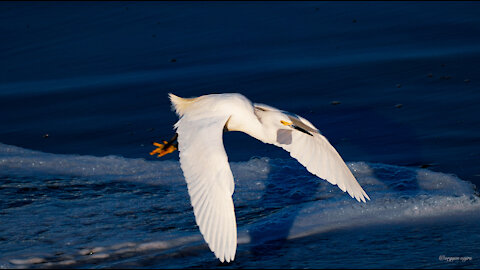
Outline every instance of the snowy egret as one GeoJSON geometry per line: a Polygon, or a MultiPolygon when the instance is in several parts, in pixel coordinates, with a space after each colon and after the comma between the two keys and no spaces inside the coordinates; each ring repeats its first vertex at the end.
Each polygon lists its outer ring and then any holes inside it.
{"type": "Polygon", "coordinates": [[[210,249],[221,262],[234,260],[237,243],[237,232],[233,201],[234,181],[223,144],[222,135],[224,131],[241,131],[265,143],[273,144],[286,150],[313,174],[337,186],[357,200],[365,202],[369,197],[359,184],[336,150],[318,130],[307,120],[299,116],[262,104],[254,104],[240,93],[206,95],[195,98],[182,98],[169,93],[172,105],[180,119],[174,126],[177,134],[168,142],[164,140],[164,144],[154,143],[158,148],[149,154],[161,156],[179,149],[180,164],[185,177],[197,225],[210,249]]]}

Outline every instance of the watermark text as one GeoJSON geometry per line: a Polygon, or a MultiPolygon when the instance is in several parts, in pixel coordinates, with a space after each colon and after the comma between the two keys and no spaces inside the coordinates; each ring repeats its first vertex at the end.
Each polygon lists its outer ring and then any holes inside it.
{"type": "Polygon", "coordinates": [[[472,257],[466,256],[461,257],[457,256],[457,257],[450,256],[440,255],[438,259],[441,261],[454,262],[458,262],[456,261],[462,262],[471,261],[472,259],[472,257]]]}

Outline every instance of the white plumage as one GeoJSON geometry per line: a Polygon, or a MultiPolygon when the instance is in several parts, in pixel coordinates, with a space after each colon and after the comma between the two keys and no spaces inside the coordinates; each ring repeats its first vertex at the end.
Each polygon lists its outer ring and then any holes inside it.
{"type": "Polygon", "coordinates": [[[237,242],[237,233],[233,201],[234,181],[223,144],[222,137],[224,130],[233,131],[241,131],[265,143],[273,144],[286,150],[312,173],[325,180],[335,185],[359,201],[365,202],[369,197],[358,183],[338,153],[322,134],[307,120],[299,116],[262,104],[253,104],[241,94],[214,94],[188,99],[182,98],[169,94],[172,103],[180,119],[175,125],[178,136],[178,145],[181,167],[184,173],[196,221],[205,240],[218,259],[229,262],[234,260],[237,242]]]}

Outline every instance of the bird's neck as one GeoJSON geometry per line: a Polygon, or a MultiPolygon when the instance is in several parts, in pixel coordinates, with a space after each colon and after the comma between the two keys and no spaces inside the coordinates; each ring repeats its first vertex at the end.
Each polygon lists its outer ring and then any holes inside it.
{"type": "Polygon", "coordinates": [[[233,116],[232,117],[229,122],[227,127],[229,131],[240,131],[245,133],[256,139],[261,141],[265,143],[269,143],[265,129],[261,122],[256,117],[252,117],[248,119],[242,118],[241,117],[241,121],[236,121],[239,120],[233,116]]]}
{"type": "Polygon", "coordinates": [[[252,137],[265,143],[268,143],[267,137],[263,126],[258,120],[256,120],[254,125],[250,125],[248,128],[243,131],[244,132],[252,137]]]}

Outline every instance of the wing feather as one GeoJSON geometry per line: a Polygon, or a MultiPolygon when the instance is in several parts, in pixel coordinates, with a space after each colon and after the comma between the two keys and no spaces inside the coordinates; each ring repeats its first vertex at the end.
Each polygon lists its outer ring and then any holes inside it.
{"type": "Polygon", "coordinates": [[[186,181],[197,225],[209,247],[219,260],[228,262],[233,260],[237,243],[236,232],[236,224],[232,197],[234,186],[233,176],[228,163],[228,159],[223,144],[223,128],[229,116],[214,114],[198,114],[186,112],[175,125],[178,135],[178,141],[180,156],[180,162],[186,181]]]}
{"type": "Polygon", "coordinates": [[[370,199],[366,193],[359,184],[341,157],[336,150],[318,130],[315,126],[303,117],[284,111],[275,108],[264,104],[255,103],[254,106],[261,111],[269,111],[283,114],[283,118],[288,118],[294,125],[310,133],[310,135],[295,129],[292,130],[292,142],[288,144],[274,143],[276,145],[288,151],[292,157],[298,160],[311,173],[337,186],[343,191],[348,193],[351,197],[364,202],[370,199]]]}
{"type": "Polygon", "coordinates": [[[343,191],[348,193],[354,199],[365,202],[365,198],[369,200],[370,199],[366,193],[359,184],[341,157],[335,149],[321,133],[314,133],[313,136],[295,130],[292,134],[292,143],[287,145],[285,144],[277,144],[277,146],[281,147],[290,153],[291,156],[298,160],[301,164],[305,166],[309,172],[321,178],[326,180],[332,184],[336,185],[343,191]]]}

